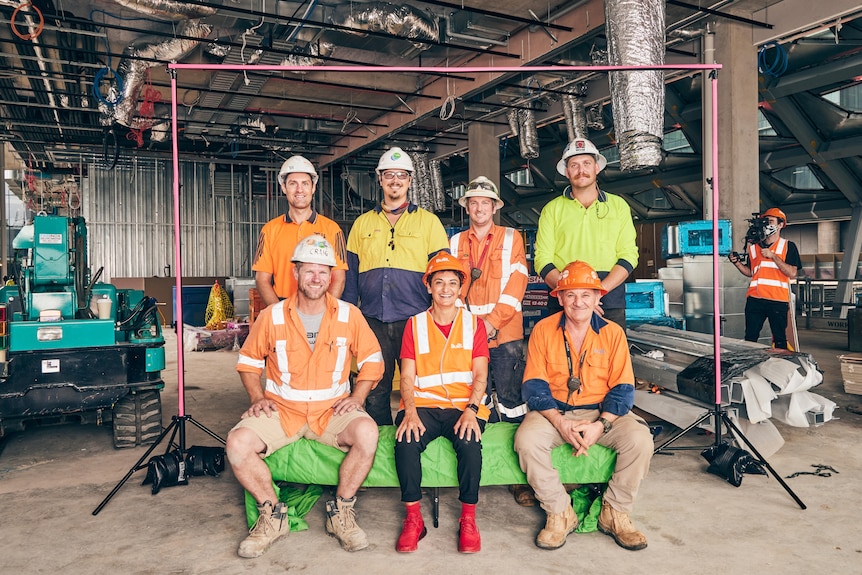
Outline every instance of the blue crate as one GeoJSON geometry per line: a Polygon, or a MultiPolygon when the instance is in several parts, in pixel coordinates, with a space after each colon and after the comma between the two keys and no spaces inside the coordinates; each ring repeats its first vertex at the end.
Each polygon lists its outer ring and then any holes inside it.
{"type": "MultiPolygon", "coordinates": [[[[684,255],[711,255],[713,251],[713,241],[712,230],[713,224],[711,220],[697,220],[688,222],[681,222],[675,225],[666,225],[662,232],[662,254],[665,259],[680,257],[684,255]]],[[[732,226],[730,220],[718,220],[719,243],[718,250],[720,256],[727,256],[732,250],[732,226]]]]}
{"type": "Polygon", "coordinates": [[[626,291],[625,297],[626,303],[626,319],[641,320],[661,317],[665,315],[665,292],[663,283],[660,281],[650,281],[646,282],[625,283],[626,291]]]}

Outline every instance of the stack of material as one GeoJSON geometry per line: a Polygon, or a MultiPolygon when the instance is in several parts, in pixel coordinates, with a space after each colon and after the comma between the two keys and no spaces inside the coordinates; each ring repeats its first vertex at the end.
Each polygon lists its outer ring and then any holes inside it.
{"type": "Polygon", "coordinates": [[[862,395],[862,355],[857,354],[853,355],[843,355],[838,357],[841,363],[841,370],[844,383],[844,389],[846,393],[862,395]]]}
{"type": "MultiPolygon", "coordinates": [[[[776,419],[788,425],[799,427],[822,424],[831,419],[836,404],[808,390],[822,382],[822,374],[813,358],[807,354],[775,350],[762,345],[729,338],[721,338],[721,376],[718,403],[740,418],[744,432],[756,445],[758,434],[767,445],[759,445],[758,450],[775,452],[783,441],[769,419],[776,419]]],[[[644,325],[627,330],[635,376],[663,390],[660,395],[641,391],[636,392],[635,402],[638,407],[679,427],[687,427],[716,402],[714,350],[712,336],[657,326],[644,325]]],[[[862,355],[855,369],[862,380],[862,355]]]]}

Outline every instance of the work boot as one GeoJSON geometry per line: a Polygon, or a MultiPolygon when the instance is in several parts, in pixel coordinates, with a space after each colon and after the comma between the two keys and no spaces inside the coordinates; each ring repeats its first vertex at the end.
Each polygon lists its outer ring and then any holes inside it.
{"type": "Polygon", "coordinates": [[[600,531],[613,537],[618,545],[629,550],[640,550],[647,547],[647,541],[645,536],[635,528],[630,519],[628,513],[615,510],[608,502],[603,501],[601,511],[598,519],[597,526],[600,531]]]}
{"type": "Polygon", "coordinates": [[[357,551],[365,548],[369,545],[366,534],[356,523],[354,505],[357,498],[345,499],[337,496],[336,500],[326,501],[326,532],[338,539],[343,549],[350,552],[357,551]]]}
{"type": "Polygon", "coordinates": [[[536,545],[541,548],[546,549],[556,549],[564,545],[568,535],[578,527],[578,520],[573,508],[568,505],[563,512],[554,514],[548,512],[545,527],[541,530],[536,539],[536,545]]]}
{"type": "Polygon", "coordinates": [[[266,501],[258,506],[259,517],[250,530],[248,536],[241,543],[238,549],[238,556],[245,558],[255,558],[264,554],[275,541],[289,533],[289,524],[286,504],[278,501],[274,507],[270,501],[266,501]]]}
{"type": "Polygon", "coordinates": [[[481,539],[479,531],[475,521],[475,504],[462,504],[462,515],[460,519],[459,538],[458,550],[462,553],[478,553],[481,549],[481,539]]]}
{"type": "Polygon", "coordinates": [[[402,530],[397,542],[396,547],[396,552],[406,553],[415,552],[418,548],[418,542],[427,534],[427,530],[424,524],[419,504],[405,506],[407,511],[402,530]]]}
{"type": "Polygon", "coordinates": [[[536,506],[538,502],[535,497],[535,493],[530,485],[526,484],[527,485],[509,485],[508,490],[512,493],[515,500],[518,505],[526,507],[531,507],[536,506]]]}

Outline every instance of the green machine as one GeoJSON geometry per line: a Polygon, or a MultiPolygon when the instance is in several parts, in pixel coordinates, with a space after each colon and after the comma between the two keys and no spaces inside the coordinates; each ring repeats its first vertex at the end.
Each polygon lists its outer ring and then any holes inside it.
{"type": "Polygon", "coordinates": [[[91,277],[87,259],[87,228],[83,217],[38,215],[20,231],[14,241],[14,284],[0,288],[0,438],[11,431],[24,429],[27,422],[61,422],[76,418],[85,423],[112,422],[115,447],[124,447],[154,442],[160,433],[162,420],[160,393],[165,385],[160,374],[165,365],[164,341],[155,300],[145,296],[140,290],[120,289],[100,281],[101,269],[91,277]]]}

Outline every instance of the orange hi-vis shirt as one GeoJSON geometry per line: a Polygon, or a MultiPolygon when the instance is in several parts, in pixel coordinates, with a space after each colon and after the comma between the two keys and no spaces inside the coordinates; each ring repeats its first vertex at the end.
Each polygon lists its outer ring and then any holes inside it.
{"type": "MultiPolygon", "coordinates": [[[[463,309],[459,309],[447,338],[435,324],[430,312],[423,312],[412,317],[409,324],[412,329],[415,351],[416,373],[414,384],[414,399],[416,407],[444,408],[454,408],[463,411],[467,405],[472,392],[473,342],[478,320],[476,316],[463,309]]],[[[484,395],[480,401],[477,417],[485,420],[489,419],[490,411],[484,404],[484,395]]],[[[399,409],[404,409],[403,400],[399,409]]]]}
{"type": "Polygon", "coordinates": [[[558,312],[538,322],[530,333],[524,380],[538,379],[548,382],[553,397],[560,402],[572,405],[589,405],[602,403],[609,390],[619,384],[634,385],[634,375],[625,332],[620,326],[612,322],[606,322],[597,332],[593,325],[589,328],[580,350],[571,349],[572,368],[574,375],[581,379],[580,392],[569,395],[567,383],[570,376],[564,340],[563,312],[558,312]]]}
{"type": "Polygon", "coordinates": [[[325,237],[333,247],[336,261],[334,269],[347,271],[345,236],[339,225],[332,220],[313,211],[308,220],[298,224],[290,220],[287,214],[272,219],[263,226],[260,233],[252,270],[273,274],[273,288],[277,296],[282,299],[292,296],[297,292],[297,283],[293,273],[294,265],[291,259],[294,251],[300,240],[314,234],[319,234],[325,237]]]}
{"type": "MultiPolygon", "coordinates": [[[[775,262],[763,257],[761,247],[755,244],[749,246],[749,259],[752,276],[746,296],[769,300],[785,302],[790,302],[790,287],[789,278],[780,270],[775,262]]],[[[769,248],[781,259],[786,261],[788,246],[788,240],[781,238],[769,248]]]]}
{"type": "Polygon", "coordinates": [[[461,261],[468,273],[461,290],[461,299],[468,295],[469,311],[489,322],[498,330],[496,340],[489,340],[489,347],[524,339],[522,302],[528,283],[528,275],[523,238],[512,228],[494,225],[486,238],[479,240],[471,229],[454,235],[450,241],[450,251],[461,261]],[[482,270],[481,277],[471,284],[469,270],[474,267],[482,270]]]}
{"type": "Polygon", "coordinates": [[[328,424],[332,414],[332,404],[351,393],[349,380],[352,358],[356,358],[359,369],[357,380],[378,382],[384,374],[383,357],[377,340],[358,308],[326,294],[326,307],[313,352],[308,342],[305,328],[297,313],[295,295],[266,308],[254,322],[248,337],[239,354],[236,371],[260,374],[266,369],[265,397],[276,402],[282,425],[287,435],[294,435],[307,423],[314,433],[321,435],[328,424]]]}

